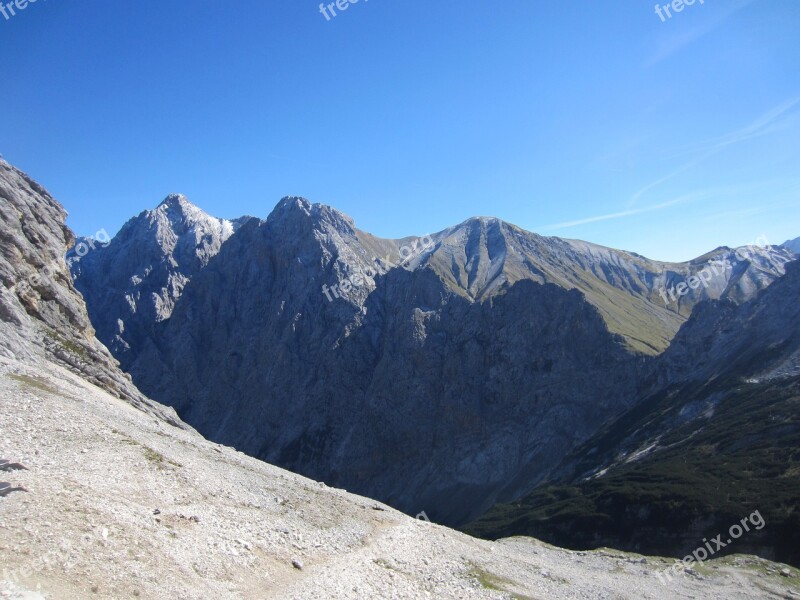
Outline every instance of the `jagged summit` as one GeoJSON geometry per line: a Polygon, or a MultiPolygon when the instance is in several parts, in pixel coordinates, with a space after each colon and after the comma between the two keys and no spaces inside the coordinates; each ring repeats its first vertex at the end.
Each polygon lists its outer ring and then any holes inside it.
{"type": "Polygon", "coordinates": [[[489,225],[503,225],[510,226],[510,223],[496,217],[488,216],[472,216],[455,227],[458,228],[466,226],[480,225],[484,226],[489,225]]]}
{"type": "Polygon", "coordinates": [[[228,238],[233,232],[233,223],[224,219],[213,217],[191,202],[185,195],[173,193],[168,195],[155,209],[142,213],[143,221],[147,222],[149,227],[172,228],[182,233],[199,226],[203,235],[212,229],[216,234],[228,238]]]}
{"type": "Polygon", "coordinates": [[[125,367],[131,352],[154,322],[161,322],[169,317],[186,284],[217,255],[222,245],[253,217],[244,217],[231,221],[211,216],[191,202],[183,194],[170,194],[154,209],[145,211],[128,221],[108,245],[100,245],[84,256],[70,256],[69,261],[75,283],[90,305],[98,338],[109,347],[125,367]],[[97,281],[97,273],[106,273],[108,277],[103,283],[97,281]]]}
{"type": "Polygon", "coordinates": [[[159,205],[159,206],[166,206],[170,207],[175,206],[179,206],[185,204],[191,204],[186,196],[180,193],[169,193],[159,205]]]}
{"type": "Polygon", "coordinates": [[[311,214],[311,210],[314,204],[302,196],[285,196],[278,202],[272,212],[276,212],[292,210],[301,210],[310,215],[311,214]]]}
{"type": "Polygon", "coordinates": [[[290,221],[299,224],[310,224],[314,229],[321,230],[332,227],[342,233],[354,234],[355,224],[353,219],[344,213],[328,205],[317,203],[313,203],[304,197],[296,196],[286,196],[279,201],[267,218],[271,224],[284,224],[288,225],[290,221]]]}

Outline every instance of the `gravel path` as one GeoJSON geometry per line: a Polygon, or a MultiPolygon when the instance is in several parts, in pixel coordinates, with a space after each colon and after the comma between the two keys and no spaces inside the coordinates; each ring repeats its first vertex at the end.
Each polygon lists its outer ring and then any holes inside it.
{"type": "Polygon", "coordinates": [[[670,563],[614,551],[570,552],[525,537],[493,543],[477,540],[439,526],[407,517],[388,507],[281,470],[205,440],[194,432],[177,429],[112,397],[60,367],[44,362],[38,369],[0,357],[0,458],[23,464],[27,469],[0,473],[1,480],[27,489],[0,498],[0,597],[27,600],[100,598],[241,599],[404,599],[408,598],[453,599],[491,598],[619,600],[701,598],[739,599],[800,597],[798,571],[781,577],[782,566],[750,557],[735,557],[709,563],[697,574],[683,576],[664,587],[654,575],[670,563]]]}

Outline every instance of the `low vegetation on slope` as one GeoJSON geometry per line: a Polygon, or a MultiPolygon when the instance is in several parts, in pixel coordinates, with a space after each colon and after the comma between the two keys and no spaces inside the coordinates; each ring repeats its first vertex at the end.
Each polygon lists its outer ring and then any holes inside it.
{"type": "Polygon", "coordinates": [[[767,523],[761,530],[750,530],[718,554],[750,552],[800,566],[800,518],[797,501],[800,496],[800,377],[780,382],[746,383],[728,380],[708,385],[693,393],[672,390],[637,408],[581,448],[573,457],[574,472],[555,484],[542,487],[518,502],[498,506],[466,528],[469,533],[491,539],[515,535],[530,535],[556,545],[577,549],[606,547],[682,557],[722,532],[725,540],[729,527],[757,510],[767,523]],[[597,473],[585,472],[590,465],[603,465],[598,456],[609,460],[597,473]]]}

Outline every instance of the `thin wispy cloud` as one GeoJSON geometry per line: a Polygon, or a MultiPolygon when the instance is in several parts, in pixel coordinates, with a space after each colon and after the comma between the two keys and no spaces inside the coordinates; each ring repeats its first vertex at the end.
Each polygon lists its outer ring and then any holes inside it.
{"type": "Polygon", "coordinates": [[[684,150],[670,158],[692,154],[699,154],[694,159],[679,167],[662,177],[646,185],[632,195],[626,207],[631,210],[646,193],[696,166],[727,148],[739,143],[774,133],[786,130],[800,123],[800,112],[797,108],[800,103],[800,96],[796,96],[778,105],[761,115],[748,125],[732,132],[697,144],[684,150]]]}
{"type": "Polygon", "coordinates": [[[786,130],[800,123],[800,110],[796,110],[800,104],[800,94],[778,105],[761,115],[748,125],[740,129],[695,145],[686,149],[683,154],[706,151],[715,153],[731,145],[770,134],[786,130]]]}
{"type": "Polygon", "coordinates": [[[670,207],[697,200],[697,194],[689,194],[678,198],[652,206],[626,210],[607,214],[594,216],[577,220],[555,224],[536,229],[536,231],[542,231],[563,229],[603,221],[613,220],[656,211],[663,210],[670,207]]]}
{"type": "Polygon", "coordinates": [[[629,200],[627,206],[628,209],[632,209],[643,195],[644,195],[649,191],[672,179],[676,176],[692,168],[707,158],[709,156],[705,156],[684,165],[668,174],[648,184],[636,192],[629,200]]]}

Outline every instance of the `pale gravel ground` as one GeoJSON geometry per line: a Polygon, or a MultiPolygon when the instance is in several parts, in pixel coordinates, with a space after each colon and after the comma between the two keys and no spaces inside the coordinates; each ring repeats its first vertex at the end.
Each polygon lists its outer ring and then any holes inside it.
{"type": "Polygon", "coordinates": [[[611,600],[705,598],[740,600],[759,598],[800,598],[797,570],[790,579],[777,575],[780,566],[746,557],[710,563],[701,576],[684,576],[665,588],[653,574],[667,566],[667,561],[608,551],[579,553],[557,549],[525,537],[491,543],[407,517],[376,502],[322,485],[206,441],[194,432],[178,430],[112,397],[61,368],[46,363],[37,368],[0,358],[0,457],[22,462],[29,470],[0,474],[0,479],[29,489],[0,499],[0,597],[29,600],[102,598],[205,599],[398,599],[415,598],[438,599],[506,598],[611,600]],[[23,383],[9,374],[37,378],[23,383]],[[303,570],[294,569],[291,561],[301,561],[303,570]]]}

